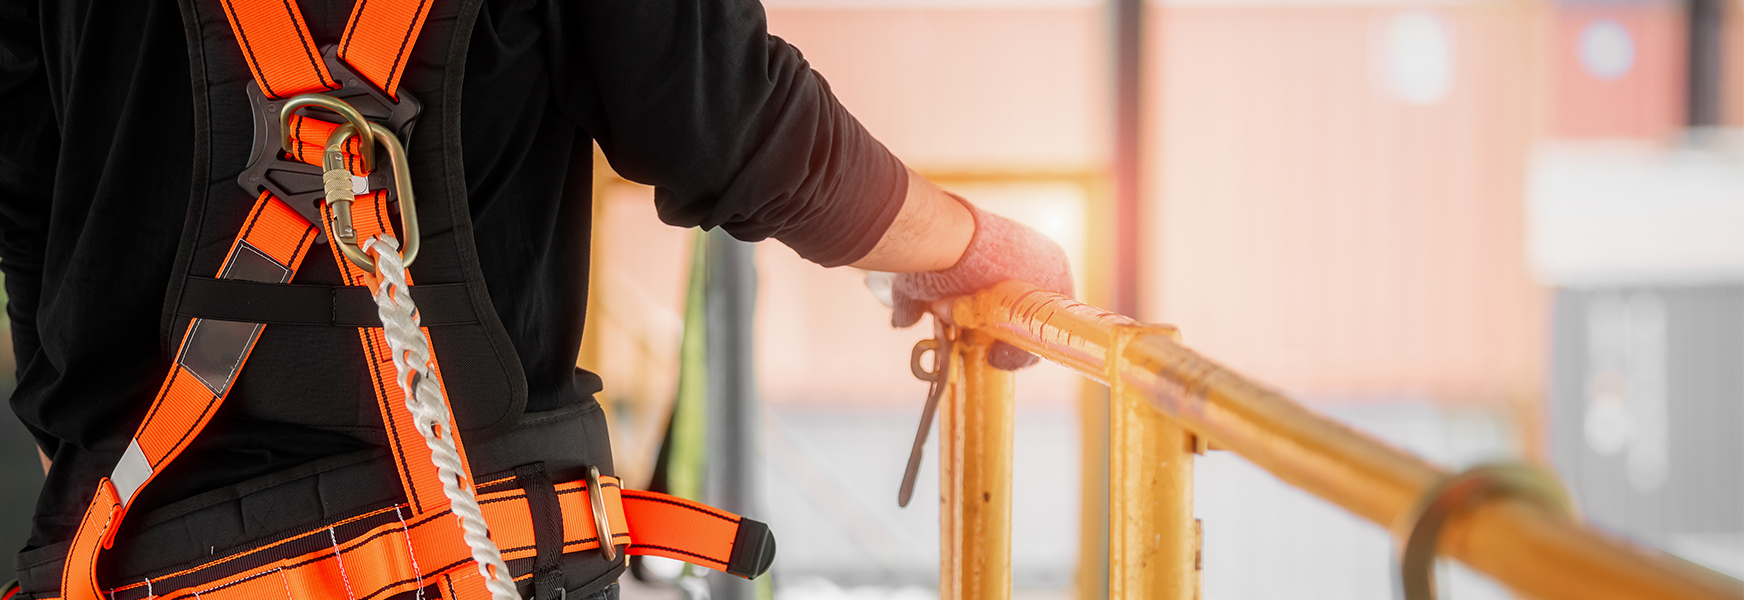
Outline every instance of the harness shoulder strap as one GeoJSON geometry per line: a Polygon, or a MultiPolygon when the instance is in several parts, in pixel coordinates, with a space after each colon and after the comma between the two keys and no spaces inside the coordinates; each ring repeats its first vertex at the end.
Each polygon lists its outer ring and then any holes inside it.
{"type": "MultiPolygon", "coordinates": [[[[256,81],[270,99],[284,99],[303,93],[331,91],[340,87],[324,64],[318,46],[311,35],[295,2],[291,0],[221,0],[227,17],[256,81]]],[[[366,0],[358,2],[350,17],[338,50],[338,56],[391,98],[395,98],[410,53],[429,13],[431,0],[366,0]]]]}

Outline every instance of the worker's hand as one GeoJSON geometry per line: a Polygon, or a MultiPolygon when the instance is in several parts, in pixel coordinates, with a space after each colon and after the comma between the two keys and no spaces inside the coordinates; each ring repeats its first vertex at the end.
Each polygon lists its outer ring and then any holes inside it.
{"type": "MultiPolygon", "coordinates": [[[[899,328],[912,326],[926,313],[932,302],[945,298],[973,293],[1007,280],[1020,280],[1050,291],[1071,296],[1073,292],[1073,280],[1065,254],[1058,244],[1033,229],[980,209],[964,200],[975,218],[975,232],[958,262],[949,268],[934,271],[897,274],[891,287],[892,325],[899,328]]],[[[999,342],[989,351],[988,360],[992,366],[1005,370],[1015,370],[1035,364],[1039,358],[1003,342],[999,342]]]]}

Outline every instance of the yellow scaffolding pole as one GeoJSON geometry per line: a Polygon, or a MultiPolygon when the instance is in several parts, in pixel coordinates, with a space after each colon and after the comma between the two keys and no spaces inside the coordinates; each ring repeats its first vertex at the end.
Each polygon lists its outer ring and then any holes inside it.
{"type": "Polygon", "coordinates": [[[985,359],[993,340],[985,332],[966,332],[952,347],[952,381],[940,401],[941,463],[941,559],[940,586],[941,598],[1009,598],[1011,589],[1010,553],[1012,459],[1014,416],[1014,373],[991,368],[985,359]]]}
{"type": "Polygon", "coordinates": [[[1013,374],[987,366],[987,352],[993,340],[981,331],[969,331],[952,346],[952,382],[940,400],[938,426],[940,433],[940,508],[938,512],[938,532],[944,541],[938,567],[938,592],[942,598],[1012,598],[1012,464],[1013,374]]]}
{"type": "MultiPolygon", "coordinates": [[[[1117,330],[1106,358],[1107,377],[1110,387],[1109,486],[1108,593],[1111,598],[1150,598],[1172,600],[1194,600],[1198,594],[1196,522],[1193,515],[1193,436],[1168,417],[1151,407],[1142,395],[1126,386],[1120,375],[1122,349],[1146,329],[1125,327],[1117,330]]],[[[1172,328],[1163,334],[1174,335],[1172,328]]]]}
{"type": "MultiPolygon", "coordinates": [[[[1183,573],[1184,558],[1196,544],[1197,532],[1190,524],[1189,463],[1182,459],[1178,471],[1161,470],[1156,485],[1142,480],[1158,459],[1186,452],[1186,429],[1219,448],[1232,451],[1287,482],[1390,530],[1401,527],[1450,474],[1412,455],[1316,413],[1298,403],[1183,346],[1173,336],[1125,317],[1017,282],[1007,282],[975,295],[941,303],[934,310],[965,329],[961,390],[952,389],[944,422],[945,440],[942,598],[1001,598],[1009,596],[1011,378],[984,366],[981,358],[989,338],[1007,342],[1117,388],[1116,397],[1136,398],[1174,419],[1174,430],[1134,424],[1129,413],[1126,433],[1110,432],[1115,454],[1139,461],[1112,466],[1110,596],[1122,598],[1183,598],[1196,592],[1196,574],[1183,573]],[[1148,510],[1150,523],[1125,524],[1119,510],[1148,510]],[[1150,549],[1133,532],[1155,534],[1156,561],[1144,561],[1150,549]]],[[[1600,533],[1527,500],[1498,494],[1451,513],[1442,530],[1435,553],[1453,557],[1527,595],[1547,599],[1744,599],[1744,584],[1657,552],[1600,533]]]]}

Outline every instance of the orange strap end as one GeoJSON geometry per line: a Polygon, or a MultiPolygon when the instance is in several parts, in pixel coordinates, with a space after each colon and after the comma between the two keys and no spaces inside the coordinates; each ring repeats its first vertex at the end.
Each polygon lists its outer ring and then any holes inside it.
{"type": "Polygon", "coordinates": [[[629,554],[659,556],[683,561],[749,579],[759,576],[771,566],[775,555],[775,541],[766,524],[695,502],[669,495],[637,490],[622,490],[623,509],[633,540],[627,551],[629,554]]]}
{"type": "Polygon", "coordinates": [[[83,516],[66,559],[61,582],[62,597],[66,600],[106,600],[96,579],[96,562],[101,551],[108,545],[123,505],[108,477],[99,481],[96,494],[83,516]]]}

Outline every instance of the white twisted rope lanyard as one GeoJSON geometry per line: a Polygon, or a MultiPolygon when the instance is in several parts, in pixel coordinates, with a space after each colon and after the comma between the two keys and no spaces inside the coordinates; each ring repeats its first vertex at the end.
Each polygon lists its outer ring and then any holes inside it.
{"type": "Polygon", "coordinates": [[[463,529],[463,537],[494,600],[521,600],[498,546],[491,538],[475,495],[470,473],[465,472],[455,443],[445,426],[451,417],[443,391],[435,375],[431,347],[421,328],[418,311],[410,296],[398,243],[392,236],[372,236],[360,246],[375,259],[376,272],[373,294],[408,410],[414,416],[416,429],[425,439],[453,512],[463,529]]]}

